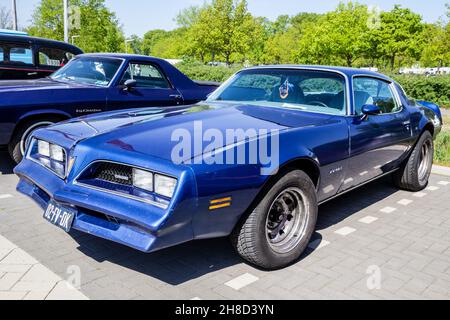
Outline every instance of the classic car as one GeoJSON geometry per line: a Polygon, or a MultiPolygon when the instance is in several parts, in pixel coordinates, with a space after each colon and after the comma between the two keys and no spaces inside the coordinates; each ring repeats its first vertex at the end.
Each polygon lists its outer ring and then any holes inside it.
{"type": "Polygon", "coordinates": [[[10,155],[18,163],[23,157],[25,143],[28,137],[35,129],[78,116],[100,112],[128,108],[190,104],[205,100],[208,94],[217,88],[218,84],[199,82],[194,82],[165,60],[144,56],[116,54],[89,54],[77,56],[66,65],[45,79],[13,81],[0,81],[0,145],[8,145],[10,155]]]}
{"type": "Polygon", "coordinates": [[[6,33],[5,31],[0,30],[0,80],[38,79],[48,76],[63,66],[75,56],[83,53],[81,49],[73,45],[66,43],[42,38],[32,37],[21,34],[6,33]]]}
{"type": "Polygon", "coordinates": [[[274,269],[286,266],[296,261],[308,245],[315,228],[319,205],[382,176],[392,175],[395,184],[404,190],[417,191],[427,187],[433,160],[434,139],[441,130],[442,118],[439,107],[433,103],[410,100],[399,84],[381,74],[357,69],[313,66],[267,66],[246,69],[233,76],[205,101],[195,105],[122,111],[83,117],[35,131],[27,149],[26,157],[14,171],[21,179],[16,189],[37,202],[45,211],[44,218],[68,232],[73,229],[117,242],[144,252],[151,252],[192,240],[229,236],[238,253],[249,262],[263,268],[274,269]]]}

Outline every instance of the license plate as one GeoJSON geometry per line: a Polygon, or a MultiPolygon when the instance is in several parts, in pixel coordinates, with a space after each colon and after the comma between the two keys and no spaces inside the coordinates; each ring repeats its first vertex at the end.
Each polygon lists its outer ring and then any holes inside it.
{"type": "Polygon", "coordinates": [[[69,232],[72,226],[75,217],[77,213],[75,209],[68,207],[62,205],[55,202],[56,201],[51,201],[48,205],[46,210],[44,214],[44,219],[68,232],[69,232]]]}

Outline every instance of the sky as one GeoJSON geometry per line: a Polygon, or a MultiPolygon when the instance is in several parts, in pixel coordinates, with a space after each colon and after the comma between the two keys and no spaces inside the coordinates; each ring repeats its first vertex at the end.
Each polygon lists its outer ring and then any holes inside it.
{"type": "MultiPolygon", "coordinates": [[[[194,5],[200,5],[204,3],[204,0],[106,0],[106,4],[111,10],[115,12],[120,21],[127,36],[134,34],[141,36],[150,29],[161,29],[170,30],[176,28],[176,24],[174,19],[181,9],[194,5]]],[[[263,16],[273,20],[278,16],[282,14],[286,14],[293,15],[300,12],[309,12],[322,13],[333,10],[341,0],[248,0],[248,6],[251,13],[255,16],[263,16]]],[[[381,10],[391,10],[395,3],[411,9],[415,12],[421,14],[425,22],[435,22],[446,13],[445,3],[450,3],[450,0],[358,0],[359,3],[370,5],[379,6],[381,10]]],[[[24,27],[28,26],[30,22],[32,11],[39,2],[39,0],[16,0],[18,13],[19,26],[24,27]]],[[[11,7],[11,0],[0,0],[0,6],[11,7]]]]}

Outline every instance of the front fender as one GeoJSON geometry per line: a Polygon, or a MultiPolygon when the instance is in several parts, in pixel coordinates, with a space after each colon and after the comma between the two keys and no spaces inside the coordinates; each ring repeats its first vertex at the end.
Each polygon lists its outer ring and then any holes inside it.
{"type": "Polygon", "coordinates": [[[41,109],[37,110],[32,110],[27,112],[23,114],[19,117],[18,122],[20,122],[28,118],[40,115],[54,115],[63,117],[68,119],[73,117],[70,114],[64,111],[56,109],[41,109]]]}

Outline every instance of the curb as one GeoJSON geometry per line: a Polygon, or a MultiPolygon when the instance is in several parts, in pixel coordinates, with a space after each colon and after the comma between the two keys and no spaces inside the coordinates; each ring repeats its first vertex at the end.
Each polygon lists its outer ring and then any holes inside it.
{"type": "Polygon", "coordinates": [[[446,176],[450,176],[450,167],[445,167],[441,166],[433,165],[432,169],[432,173],[435,174],[446,176]]]}

